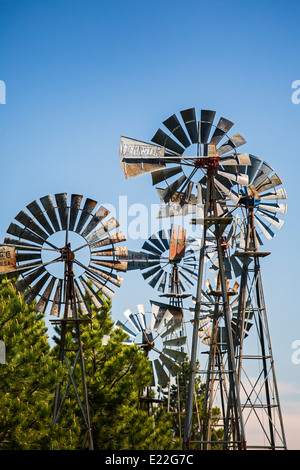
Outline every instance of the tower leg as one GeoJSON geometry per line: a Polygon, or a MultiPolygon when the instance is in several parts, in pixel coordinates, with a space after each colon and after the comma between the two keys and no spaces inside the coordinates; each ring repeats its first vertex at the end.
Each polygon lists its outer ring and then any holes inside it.
{"type": "Polygon", "coordinates": [[[61,325],[61,334],[59,360],[66,365],[68,372],[68,381],[63,392],[61,382],[57,385],[55,393],[53,419],[52,424],[54,425],[58,423],[60,419],[70,385],[72,384],[81,410],[86,430],[83,445],[84,447],[87,440],[89,451],[94,449],[91,426],[88,397],[85,370],[82,346],[80,330],[80,320],[78,316],[74,290],[74,278],[71,264],[70,262],[66,274],[67,277],[65,299],[65,307],[63,319],[54,322],[61,325]],[[70,350],[66,346],[66,336],[68,325],[73,329],[74,323],[76,330],[76,346],[70,350]],[[78,363],[80,368],[83,394],[83,403],[81,400],[73,375],[78,363]],[[75,354],[75,360],[71,369],[68,359],[68,352],[75,354]]]}
{"type": "MultiPolygon", "coordinates": [[[[258,247],[254,219],[253,207],[248,207],[247,233],[245,251],[240,254],[244,257],[242,273],[235,339],[236,354],[238,363],[238,372],[239,387],[243,389],[246,396],[245,402],[242,406],[245,422],[249,419],[250,415],[255,416],[262,432],[261,438],[262,442],[258,442],[257,447],[264,447],[274,450],[279,447],[286,450],[286,444],[274,366],[265,302],[262,283],[259,257],[264,254],[258,251],[258,247]],[[258,354],[245,354],[243,343],[246,331],[244,326],[250,318],[253,322],[253,329],[255,326],[258,342],[258,354]],[[257,380],[249,387],[247,378],[247,385],[243,382],[244,378],[242,372],[248,359],[255,360],[259,367],[257,380]],[[260,409],[267,417],[267,423],[257,415],[260,409]],[[253,267],[250,267],[250,258],[253,259],[253,267]],[[260,377],[262,381],[262,386],[258,384],[260,377]],[[263,445],[266,439],[267,444],[263,445]]],[[[252,338],[254,333],[251,329],[252,338]]]]}

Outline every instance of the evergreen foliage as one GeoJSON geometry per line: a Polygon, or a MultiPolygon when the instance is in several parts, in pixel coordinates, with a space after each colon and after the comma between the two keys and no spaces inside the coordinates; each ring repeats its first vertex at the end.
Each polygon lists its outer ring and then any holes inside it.
{"type": "Polygon", "coordinates": [[[2,278],[0,282],[0,340],[5,343],[6,353],[6,364],[0,364],[0,449],[45,449],[49,448],[52,432],[51,422],[52,404],[55,385],[61,373],[60,366],[56,360],[51,356],[46,327],[41,314],[37,313],[32,306],[27,305],[23,299],[22,295],[17,293],[8,279],[2,278]]]}
{"type": "MultiPolygon", "coordinates": [[[[38,450],[59,449],[81,449],[85,431],[82,421],[82,415],[73,389],[71,386],[58,425],[52,426],[54,396],[56,384],[60,381],[64,384],[68,378],[65,368],[58,360],[59,345],[50,348],[44,317],[24,301],[22,294],[15,291],[11,281],[2,278],[0,284],[0,340],[5,342],[6,350],[6,364],[0,364],[0,449],[27,449],[38,450]]],[[[114,329],[111,317],[111,301],[106,301],[98,313],[90,304],[92,315],[92,323],[82,325],[81,332],[94,445],[95,449],[124,450],[159,450],[178,448],[178,442],[173,432],[170,418],[163,407],[154,407],[154,413],[150,416],[139,401],[142,389],[149,385],[151,378],[151,370],[148,360],[137,346],[124,344],[127,335],[120,329],[114,329]]],[[[82,389],[79,366],[73,375],[80,394],[82,389]]],[[[72,346],[74,339],[74,332],[67,336],[67,344],[72,346]]]]}

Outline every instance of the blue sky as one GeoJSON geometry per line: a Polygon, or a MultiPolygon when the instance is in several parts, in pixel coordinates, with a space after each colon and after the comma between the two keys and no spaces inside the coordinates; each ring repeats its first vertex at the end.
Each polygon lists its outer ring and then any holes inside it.
{"type": "MultiPolygon", "coordinates": [[[[282,391],[281,398],[289,447],[300,448],[296,436],[300,427],[300,366],[291,362],[293,341],[300,339],[299,309],[296,297],[299,274],[298,232],[299,228],[299,144],[300,106],[292,103],[292,81],[300,79],[299,60],[299,19],[300,5],[293,1],[226,1],[164,0],[115,2],[72,0],[0,0],[0,79],[6,84],[6,105],[0,105],[0,144],[1,166],[0,207],[0,236],[4,238],[7,228],[17,213],[33,200],[57,192],[78,193],[118,207],[120,196],[126,196],[128,205],[139,203],[148,206],[159,203],[149,177],[145,176],[126,181],[118,161],[120,135],[149,141],[165,118],[186,108],[212,109],[235,123],[234,130],[242,134],[247,141],[244,150],[266,160],[281,176],[288,195],[288,210],[283,228],[266,246],[272,253],[262,264],[265,291],[277,378],[282,391]]],[[[139,273],[127,273],[122,287],[113,300],[113,315],[119,319],[126,308],[135,309],[135,304],[144,303],[149,309],[149,298],[155,298],[155,292],[144,283],[139,273]]],[[[128,240],[128,248],[140,249],[142,240],[128,240]]]]}

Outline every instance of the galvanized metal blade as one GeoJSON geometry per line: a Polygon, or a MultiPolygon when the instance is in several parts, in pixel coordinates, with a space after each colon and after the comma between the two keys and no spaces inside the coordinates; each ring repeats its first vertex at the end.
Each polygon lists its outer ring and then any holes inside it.
{"type": "Polygon", "coordinates": [[[264,210],[267,211],[274,213],[286,214],[287,210],[287,204],[268,203],[264,203],[266,204],[259,204],[259,207],[264,210]]]}
{"type": "Polygon", "coordinates": [[[261,163],[261,160],[258,158],[250,154],[249,153],[249,157],[251,162],[251,167],[250,164],[247,168],[247,174],[249,179],[249,183],[252,183],[255,176],[258,170],[261,163]]]}
{"type": "Polygon", "coordinates": [[[196,113],[195,108],[188,108],[190,109],[183,110],[180,112],[191,141],[193,144],[198,143],[198,125],[196,117],[196,113]]]}
{"type": "Polygon", "coordinates": [[[256,190],[259,194],[263,192],[276,187],[282,184],[282,181],[278,174],[274,174],[270,177],[267,177],[265,181],[263,183],[256,187],[256,190]]]}
{"type": "MultiPolygon", "coordinates": [[[[11,274],[14,273],[23,274],[25,277],[25,275],[28,275],[23,273],[25,273],[29,271],[33,271],[35,269],[43,267],[43,268],[51,264],[53,264],[59,261],[61,259],[59,258],[58,258],[54,260],[49,262],[43,263],[42,260],[38,261],[34,261],[31,263],[24,264],[17,266],[17,268],[13,270],[10,269],[8,272],[11,274]]],[[[2,273],[4,272],[6,271],[2,271],[2,273]]]]}
{"type": "Polygon", "coordinates": [[[133,260],[134,261],[138,261],[145,262],[145,263],[154,261],[155,262],[159,262],[161,256],[160,254],[156,254],[149,252],[150,253],[142,252],[136,252],[131,250],[127,250],[127,254],[126,259],[129,261],[133,260]]]}
{"type": "Polygon", "coordinates": [[[123,278],[112,273],[109,273],[100,269],[97,268],[90,265],[88,269],[94,274],[97,276],[99,276],[105,280],[107,280],[118,287],[120,287],[123,281],[123,278]]]}
{"type": "Polygon", "coordinates": [[[162,253],[166,250],[165,246],[160,240],[157,236],[156,234],[152,234],[149,238],[148,240],[158,248],[161,252],[162,253]]]}
{"type": "Polygon", "coordinates": [[[55,284],[56,278],[52,277],[49,282],[36,305],[36,310],[39,312],[44,314],[45,312],[50,299],[51,294],[55,284]]]}
{"type": "Polygon", "coordinates": [[[27,208],[49,235],[52,235],[54,232],[50,224],[44,215],[42,210],[36,200],[26,206],[28,207],[27,208]]]}
{"type": "Polygon", "coordinates": [[[183,280],[189,289],[191,289],[192,288],[194,284],[187,275],[183,272],[181,271],[185,271],[182,268],[179,270],[180,276],[183,280]]]}
{"type": "Polygon", "coordinates": [[[269,164],[265,162],[263,162],[260,167],[258,172],[255,178],[252,182],[252,184],[256,187],[257,187],[263,182],[264,182],[269,175],[271,173],[274,171],[272,167],[269,164]]]}
{"type": "Polygon", "coordinates": [[[210,143],[214,143],[216,145],[218,144],[231,128],[234,124],[234,123],[225,118],[221,117],[218,122],[218,123],[210,140],[210,143]]]}
{"type": "Polygon", "coordinates": [[[24,296],[24,301],[25,299],[26,303],[31,304],[37,296],[40,291],[46,282],[49,278],[50,277],[50,273],[46,272],[41,279],[38,280],[36,284],[27,291],[24,296]]]}
{"type": "Polygon", "coordinates": [[[274,215],[269,214],[265,212],[265,211],[258,207],[257,209],[257,213],[258,213],[266,220],[279,230],[282,226],[284,222],[284,221],[278,218],[274,215]]]}
{"type": "Polygon", "coordinates": [[[169,336],[178,332],[182,329],[182,326],[180,321],[177,321],[174,323],[160,335],[161,338],[165,338],[165,337],[169,336]]]}
{"type": "Polygon", "coordinates": [[[182,155],[183,154],[185,149],[180,145],[176,142],[162,130],[158,129],[156,133],[151,140],[151,141],[180,155],[182,155]]]}
{"type": "Polygon", "coordinates": [[[85,202],[77,225],[75,231],[76,233],[80,233],[87,221],[91,215],[93,210],[95,207],[97,203],[96,201],[91,199],[87,198],[85,202]]]}
{"type": "Polygon", "coordinates": [[[162,351],[165,354],[178,362],[179,362],[183,363],[186,358],[186,353],[181,351],[175,350],[169,348],[165,348],[165,346],[162,351]]]}
{"type": "Polygon", "coordinates": [[[123,247],[116,247],[112,249],[108,250],[106,249],[102,250],[92,251],[92,256],[96,256],[113,257],[113,256],[120,257],[127,257],[128,252],[127,251],[127,247],[125,246],[121,246],[123,247]]]}
{"type": "Polygon", "coordinates": [[[180,123],[176,115],[174,113],[173,115],[163,122],[163,123],[166,127],[177,139],[185,148],[189,147],[191,144],[188,138],[185,133],[185,132],[180,123]]]}
{"type": "Polygon", "coordinates": [[[168,273],[166,272],[164,272],[163,276],[158,288],[158,291],[164,293],[165,291],[165,289],[167,278],[168,273]]]}
{"type": "Polygon", "coordinates": [[[262,232],[268,240],[272,239],[275,235],[275,233],[264,223],[263,223],[255,214],[254,217],[258,225],[262,232]]]}
{"type": "Polygon", "coordinates": [[[144,305],[142,304],[138,304],[137,307],[140,319],[141,324],[143,329],[146,329],[146,319],[144,305]]]}
{"type": "Polygon", "coordinates": [[[62,301],[61,302],[63,287],[63,281],[60,279],[59,278],[55,293],[51,308],[50,315],[55,316],[59,318],[62,301]]]}
{"type": "Polygon", "coordinates": [[[181,367],[172,360],[166,355],[163,353],[162,352],[159,356],[159,358],[161,361],[169,371],[170,372],[172,376],[176,376],[181,371],[181,367]]]}
{"type": "Polygon", "coordinates": [[[74,229],[77,218],[80,208],[83,197],[82,195],[74,194],[72,194],[71,197],[70,215],[69,226],[69,230],[74,231],[74,229]]]}
{"type": "Polygon", "coordinates": [[[127,262],[123,261],[104,261],[96,260],[92,258],[91,261],[91,263],[98,265],[105,266],[115,270],[120,271],[126,272],[127,270],[127,262]]]}
{"type": "Polygon", "coordinates": [[[122,328],[127,334],[133,338],[137,337],[136,336],[136,333],[135,333],[131,330],[124,324],[120,321],[118,319],[115,323],[116,326],[122,328]]]}
{"type": "Polygon", "coordinates": [[[156,266],[160,264],[160,257],[156,255],[152,255],[147,253],[139,252],[134,252],[128,249],[127,254],[127,270],[146,269],[150,267],[156,266]]]}
{"type": "Polygon", "coordinates": [[[184,174],[179,177],[179,178],[164,189],[160,191],[160,197],[162,198],[163,202],[167,203],[174,195],[176,193],[186,180],[187,178],[185,174],[184,174]]]}
{"type": "Polygon", "coordinates": [[[17,262],[21,262],[36,259],[41,259],[41,252],[29,253],[21,253],[17,252],[16,254],[16,258],[17,262]]]}
{"type": "Polygon", "coordinates": [[[76,279],[74,281],[74,289],[79,311],[82,315],[87,315],[91,313],[89,308],[87,304],[83,294],[82,293],[79,285],[76,279]]]}
{"type": "Polygon", "coordinates": [[[40,199],[41,202],[51,222],[54,229],[54,231],[60,231],[60,228],[53,201],[51,195],[48,195],[41,198],[40,199]]]}
{"type": "Polygon", "coordinates": [[[161,269],[160,269],[153,278],[149,281],[149,285],[153,288],[154,288],[163,274],[163,270],[161,269]]]}
{"type": "Polygon", "coordinates": [[[246,166],[251,166],[251,161],[249,155],[250,154],[244,153],[243,154],[239,154],[235,155],[221,157],[219,163],[222,166],[234,166],[232,167],[238,166],[245,167],[245,171],[247,170],[246,166]]]}
{"type": "Polygon", "coordinates": [[[55,194],[55,197],[56,201],[62,228],[63,230],[67,230],[68,226],[68,215],[69,209],[67,203],[67,194],[65,193],[61,193],[59,194],[55,194]]]}
{"type": "MultiPolygon", "coordinates": [[[[168,346],[181,347],[185,345],[187,341],[187,337],[185,336],[179,336],[179,337],[167,340],[166,340],[163,342],[164,346],[168,346]]],[[[185,355],[186,357],[186,354],[185,355]]]]}
{"type": "Polygon", "coordinates": [[[216,112],[211,110],[201,110],[200,132],[200,142],[204,144],[204,143],[208,143],[209,139],[209,136],[214,119],[216,112]]]}
{"type": "Polygon", "coordinates": [[[101,293],[110,300],[111,300],[115,293],[115,292],[102,283],[97,279],[88,273],[86,271],[85,275],[93,284],[101,293]]]}
{"type": "Polygon", "coordinates": [[[7,230],[7,234],[8,233],[16,237],[17,237],[28,240],[39,245],[43,245],[45,241],[44,239],[25,228],[22,228],[16,224],[15,223],[11,223],[7,230]]]}
{"type": "Polygon", "coordinates": [[[235,239],[236,235],[237,228],[240,222],[240,218],[238,214],[236,214],[232,224],[231,225],[228,233],[226,239],[226,243],[232,247],[235,239]]]}
{"type": "Polygon", "coordinates": [[[100,239],[106,234],[111,231],[119,227],[119,222],[113,217],[112,217],[94,232],[90,235],[86,239],[89,244],[92,244],[100,239]]]}
{"type": "Polygon", "coordinates": [[[161,255],[163,251],[165,251],[164,247],[162,248],[155,246],[148,242],[150,241],[145,241],[143,245],[142,246],[142,250],[149,251],[149,252],[159,256],[161,255]]]}
{"type": "Polygon", "coordinates": [[[41,251],[42,249],[40,246],[34,245],[31,244],[23,241],[5,237],[4,242],[4,244],[12,245],[16,247],[16,249],[19,248],[23,251],[41,251]]]}
{"type": "Polygon", "coordinates": [[[214,177],[214,181],[217,188],[223,193],[225,197],[228,197],[236,206],[238,203],[240,198],[239,197],[237,193],[227,188],[222,184],[215,178],[214,177]]]}
{"type": "Polygon", "coordinates": [[[79,279],[86,293],[97,310],[98,310],[102,307],[104,303],[103,301],[84,279],[83,276],[80,276],[79,279]]]}
{"type": "Polygon", "coordinates": [[[246,141],[240,134],[236,133],[235,135],[230,138],[230,139],[217,149],[219,157],[220,156],[221,156],[228,153],[233,151],[237,148],[247,143],[246,142],[246,141]]]}
{"type": "Polygon", "coordinates": [[[249,182],[248,180],[248,176],[243,174],[234,173],[226,172],[218,170],[217,173],[222,176],[229,179],[235,183],[237,183],[243,186],[247,186],[249,182]]]}
{"type": "Polygon", "coordinates": [[[102,206],[101,206],[92,217],[91,221],[88,224],[84,230],[80,233],[84,238],[101,223],[101,222],[110,212],[109,210],[102,206]]]}
{"type": "Polygon", "coordinates": [[[196,268],[196,265],[193,265],[192,267],[186,264],[184,264],[181,266],[181,270],[185,271],[189,276],[195,279],[198,279],[198,276],[195,274],[195,270],[191,269],[194,267],[196,268]]]}
{"type": "MultiPolygon", "coordinates": [[[[226,177],[224,177],[216,173],[214,178],[220,183],[228,189],[230,189],[236,184],[230,180],[226,177]]],[[[216,188],[217,190],[219,189],[217,188],[216,188]]],[[[218,197],[216,198],[219,199],[218,197]]],[[[218,196],[218,194],[216,195],[218,196]]],[[[206,185],[206,182],[205,183],[206,185]]]]}
{"type": "Polygon", "coordinates": [[[158,359],[155,359],[153,362],[157,377],[158,382],[159,384],[162,388],[166,388],[168,386],[169,380],[168,376],[162,366],[158,359]]]}
{"type": "Polygon", "coordinates": [[[144,279],[148,279],[149,277],[153,276],[160,270],[161,270],[160,264],[159,266],[154,267],[149,270],[145,272],[142,272],[142,275],[144,279]]]}
{"type": "Polygon", "coordinates": [[[120,243],[126,241],[126,238],[122,231],[119,232],[115,234],[112,234],[108,237],[97,242],[92,245],[92,247],[93,249],[98,247],[105,246],[109,245],[114,244],[120,243]]]}
{"type": "Polygon", "coordinates": [[[242,267],[239,263],[234,255],[231,255],[230,257],[230,261],[232,269],[236,277],[240,277],[242,273],[242,267]]]}
{"type": "Polygon", "coordinates": [[[134,328],[137,332],[137,333],[141,332],[141,327],[139,323],[136,320],[130,309],[127,309],[124,313],[124,315],[134,328]]]}
{"type": "Polygon", "coordinates": [[[157,332],[160,333],[160,332],[173,318],[173,316],[169,309],[166,309],[163,314],[156,328],[157,332]]]}
{"type": "Polygon", "coordinates": [[[17,291],[22,291],[26,289],[28,287],[39,277],[46,271],[44,267],[39,267],[27,275],[23,275],[25,277],[17,281],[14,285],[17,291]]]}
{"type": "Polygon", "coordinates": [[[279,189],[266,193],[260,196],[260,198],[262,201],[267,200],[278,200],[285,199],[288,197],[284,188],[279,188],[279,189]]]}
{"type": "Polygon", "coordinates": [[[165,249],[168,250],[169,248],[170,232],[172,231],[168,230],[160,230],[158,233],[160,239],[163,244],[165,249]]]}

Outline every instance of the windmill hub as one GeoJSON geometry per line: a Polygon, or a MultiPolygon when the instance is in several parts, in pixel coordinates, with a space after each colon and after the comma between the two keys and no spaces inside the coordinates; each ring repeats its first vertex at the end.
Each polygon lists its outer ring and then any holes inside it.
{"type": "Polygon", "coordinates": [[[73,262],[75,258],[74,252],[71,249],[71,245],[69,242],[65,247],[60,250],[61,252],[62,257],[62,261],[64,261],[68,263],[73,262]]]}
{"type": "Polygon", "coordinates": [[[219,157],[211,157],[209,158],[200,158],[195,161],[194,164],[196,168],[203,168],[207,170],[208,174],[212,172],[213,173],[218,166],[219,162],[219,157]]]}
{"type": "Polygon", "coordinates": [[[247,208],[253,208],[258,205],[261,201],[259,194],[256,190],[254,186],[255,185],[249,184],[248,186],[243,188],[241,191],[242,196],[240,198],[239,203],[247,208]]]}
{"type": "MultiPolygon", "coordinates": [[[[61,262],[74,262],[73,269],[76,279],[85,271],[79,264],[75,264],[75,260],[87,266],[90,264],[91,258],[90,250],[88,246],[84,246],[86,243],[85,239],[79,234],[69,230],[68,235],[69,244],[65,245],[65,231],[62,230],[55,233],[48,238],[50,242],[58,247],[63,247],[58,249],[61,256],[61,262]],[[78,248],[83,246],[79,251],[78,248]]],[[[57,264],[47,264],[46,269],[50,274],[62,279],[64,278],[64,272],[63,263],[57,264]]],[[[58,255],[57,251],[49,251],[45,249],[49,246],[46,244],[43,244],[42,259],[43,263],[48,263],[56,259],[58,255]]]]}

